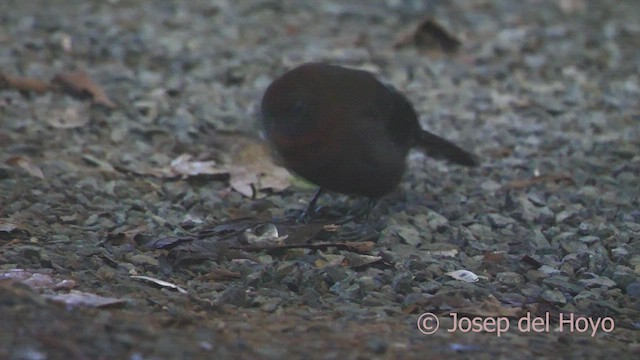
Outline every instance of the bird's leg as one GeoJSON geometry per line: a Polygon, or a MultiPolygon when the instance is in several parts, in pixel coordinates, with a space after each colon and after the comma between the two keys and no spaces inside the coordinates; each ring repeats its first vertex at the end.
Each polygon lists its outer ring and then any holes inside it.
{"type": "Polygon", "coordinates": [[[366,211],[364,214],[364,219],[367,220],[368,220],[370,214],[373,209],[378,203],[378,199],[376,198],[370,198],[369,197],[366,211]]]}
{"type": "Polygon", "coordinates": [[[373,208],[377,205],[378,199],[374,198],[368,198],[368,202],[364,209],[358,212],[354,215],[354,218],[361,218],[364,220],[368,220],[370,214],[373,208]]]}
{"type": "Polygon", "coordinates": [[[306,223],[310,221],[315,214],[316,212],[316,204],[319,198],[323,192],[323,188],[321,187],[320,187],[301,215],[298,217],[297,221],[299,222],[306,223]]]}
{"type": "Polygon", "coordinates": [[[364,221],[368,220],[370,214],[373,208],[377,205],[378,199],[374,198],[368,198],[366,206],[351,210],[337,223],[340,224],[348,223],[348,222],[356,220],[364,220],[364,221]]]}

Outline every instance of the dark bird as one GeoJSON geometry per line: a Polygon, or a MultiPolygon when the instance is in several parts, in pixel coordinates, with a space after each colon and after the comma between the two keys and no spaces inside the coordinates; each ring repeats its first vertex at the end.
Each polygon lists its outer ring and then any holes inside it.
{"type": "Polygon", "coordinates": [[[430,156],[466,166],[475,166],[477,162],[475,156],[450,142],[421,128],[416,113],[408,99],[394,88],[379,81],[370,72],[319,63],[306,63],[282,75],[267,88],[261,103],[261,118],[267,138],[287,169],[321,187],[306,211],[314,211],[315,202],[323,189],[340,193],[362,195],[372,199],[376,199],[394,190],[400,181],[406,168],[406,155],[411,148],[418,147],[430,156]]]}

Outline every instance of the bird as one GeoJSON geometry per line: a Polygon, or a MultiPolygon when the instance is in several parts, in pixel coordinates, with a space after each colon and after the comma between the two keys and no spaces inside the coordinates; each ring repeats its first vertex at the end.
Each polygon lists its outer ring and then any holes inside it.
{"type": "Polygon", "coordinates": [[[303,213],[305,217],[313,214],[317,200],[324,191],[368,197],[373,202],[394,190],[399,184],[405,172],[407,154],[411,148],[418,148],[431,157],[470,167],[479,164],[476,156],[451,142],[422,128],[415,110],[408,98],[395,88],[378,80],[371,72],[318,62],[303,64],[279,76],[266,88],[260,104],[260,117],[265,137],[281,163],[289,170],[320,188],[303,213]]]}

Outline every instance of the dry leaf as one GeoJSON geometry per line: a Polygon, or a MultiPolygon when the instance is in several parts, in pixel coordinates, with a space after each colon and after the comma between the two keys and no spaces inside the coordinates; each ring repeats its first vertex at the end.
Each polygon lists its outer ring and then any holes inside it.
{"type": "Polygon", "coordinates": [[[125,304],[128,301],[122,299],[110,297],[105,297],[90,293],[72,290],[68,293],[55,295],[44,295],[44,297],[52,301],[59,302],[69,306],[83,306],[99,308],[117,306],[125,304]]]}
{"type": "Polygon", "coordinates": [[[360,253],[367,253],[372,251],[375,245],[376,244],[372,241],[347,241],[349,242],[339,243],[336,245],[344,245],[346,249],[350,251],[354,251],[360,253]]]}
{"type": "Polygon", "coordinates": [[[229,175],[230,186],[236,191],[245,196],[252,198],[261,197],[260,191],[267,189],[276,192],[282,191],[290,186],[291,176],[286,169],[275,165],[265,144],[252,138],[242,137],[231,150],[233,157],[230,164],[219,164],[214,161],[201,161],[193,160],[193,155],[183,154],[172,161],[168,167],[155,170],[138,170],[134,172],[161,177],[169,177],[180,176],[185,177],[203,175],[229,175]]]}
{"type": "Polygon", "coordinates": [[[230,270],[224,269],[214,269],[208,273],[203,276],[204,279],[209,280],[218,281],[223,280],[238,279],[242,277],[242,274],[239,272],[235,272],[230,270]]]}
{"type": "Polygon", "coordinates": [[[97,158],[92,155],[88,154],[83,154],[82,159],[91,165],[96,166],[102,171],[107,172],[116,172],[115,168],[108,162],[97,158]]]}
{"type": "Polygon", "coordinates": [[[281,167],[276,165],[273,161],[268,148],[263,142],[254,141],[246,143],[244,147],[236,154],[233,160],[233,165],[229,168],[231,177],[230,182],[233,189],[242,194],[248,197],[259,197],[259,190],[269,189],[275,192],[279,192],[284,190],[290,186],[291,180],[291,176],[287,170],[281,167]]]}
{"type": "Polygon", "coordinates": [[[518,317],[523,310],[519,307],[507,306],[501,303],[498,299],[491,295],[489,295],[483,302],[463,309],[457,309],[456,312],[470,314],[478,316],[487,317],[518,317]]]}
{"type": "Polygon", "coordinates": [[[289,249],[294,249],[298,248],[319,250],[323,251],[329,248],[334,248],[359,253],[363,253],[370,252],[376,243],[369,241],[364,241],[362,242],[340,242],[304,244],[286,244],[264,245],[264,244],[257,246],[252,245],[246,246],[232,246],[231,249],[241,249],[247,251],[261,251],[266,250],[289,249]]]}
{"type": "Polygon", "coordinates": [[[44,273],[35,272],[27,270],[21,269],[11,269],[0,272],[0,280],[11,280],[19,282],[27,285],[33,289],[52,288],[56,283],[52,276],[48,274],[44,273]]]}
{"type": "Polygon", "coordinates": [[[0,73],[0,89],[4,88],[9,89],[13,89],[21,91],[30,91],[38,93],[43,93],[48,91],[50,87],[48,83],[37,79],[23,77],[19,77],[8,75],[9,74],[0,73]]]}
{"type": "Polygon", "coordinates": [[[445,274],[457,280],[459,280],[471,283],[479,281],[478,280],[478,276],[474,273],[470,271],[466,270],[458,270],[456,271],[452,271],[445,274]]]}
{"type": "Polygon", "coordinates": [[[77,286],[77,285],[76,281],[67,279],[65,279],[55,284],[53,288],[55,290],[70,290],[75,287],[77,286]]]}
{"type": "Polygon", "coordinates": [[[234,166],[230,168],[230,176],[231,174],[230,184],[233,189],[245,196],[253,198],[261,197],[256,192],[265,189],[270,189],[275,192],[280,192],[287,188],[290,184],[290,174],[284,168],[278,167],[265,161],[265,163],[255,163],[245,166],[234,166]]]}
{"type": "Polygon", "coordinates": [[[215,161],[192,161],[192,156],[188,154],[182,154],[171,162],[170,166],[167,172],[171,176],[180,175],[184,177],[202,175],[214,175],[225,174],[229,172],[226,168],[218,166],[215,161]]]}
{"type": "Polygon", "coordinates": [[[506,259],[506,252],[502,251],[495,251],[493,252],[489,252],[484,254],[483,259],[483,261],[497,263],[501,263],[505,261],[506,259]]]}
{"type": "Polygon", "coordinates": [[[160,286],[176,290],[180,292],[180,293],[187,294],[187,291],[179,286],[175,284],[167,282],[166,281],[151,277],[145,276],[131,276],[131,278],[145,281],[153,283],[160,286]]]}
{"type": "Polygon", "coordinates": [[[100,85],[98,85],[85,71],[70,71],[72,72],[59,73],[50,81],[54,84],[61,85],[64,90],[78,95],[88,95],[92,97],[94,103],[105,106],[109,108],[114,108],[115,104],[110,100],[100,85]]]}
{"type": "Polygon", "coordinates": [[[537,184],[549,182],[558,182],[563,181],[567,182],[571,184],[575,184],[575,183],[569,174],[561,174],[536,175],[532,178],[519,180],[514,180],[508,183],[503,186],[504,189],[525,189],[537,184]]]}
{"type": "Polygon", "coordinates": [[[4,161],[9,165],[20,168],[26,171],[30,175],[42,179],[46,179],[42,171],[38,166],[34,165],[32,161],[29,157],[23,156],[15,156],[4,161]]]}
{"type": "Polygon", "coordinates": [[[147,225],[140,225],[140,226],[133,228],[126,226],[121,227],[108,234],[105,241],[110,243],[119,245],[124,244],[131,244],[134,248],[136,245],[136,237],[140,234],[147,230],[147,225]]]}
{"type": "Polygon", "coordinates": [[[46,121],[55,128],[70,129],[85,126],[89,121],[89,116],[87,106],[80,104],[77,106],[69,106],[64,109],[52,109],[46,116],[46,121]]]}
{"type": "Polygon", "coordinates": [[[45,289],[61,290],[59,289],[67,290],[76,286],[76,282],[74,280],[66,279],[61,280],[56,278],[48,273],[21,269],[11,269],[9,270],[0,271],[0,280],[10,280],[19,282],[24,284],[35,290],[45,289]]]}
{"type": "Polygon", "coordinates": [[[271,245],[284,244],[284,241],[287,237],[287,235],[283,236],[279,236],[279,233],[277,228],[274,224],[270,223],[266,223],[257,226],[251,229],[247,229],[241,234],[240,239],[241,242],[249,245],[256,246],[266,246],[271,245]]]}
{"type": "Polygon", "coordinates": [[[458,250],[456,249],[450,249],[446,250],[433,250],[429,251],[429,253],[435,256],[444,257],[454,257],[458,255],[458,250]]]}
{"type": "Polygon", "coordinates": [[[542,266],[543,265],[541,262],[534,258],[529,255],[525,255],[519,259],[526,264],[535,268],[538,268],[542,266]]]}
{"type": "Polygon", "coordinates": [[[395,46],[397,48],[403,47],[409,45],[413,45],[420,49],[431,50],[435,48],[443,51],[447,53],[452,53],[458,50],[461,43],[457,38],[452,35],[441,25],[433,19],[425,19],[419,23],[417,27],[412,31],[410,33],[401,35],[399,39],[396,41],[395,46]]]}
{"type": "Polygon", "coordinates": [[[9,233],[12,232],[17,229],[21,229],[19,225],[15,223],[9,222],[10,221],[0,219],[0,232],[5,232],[9,233]]]}
{"type": "Polygon", "coordinates": [[[345,253],[344,258],[341,264],[343,267],[356,268],[367,266],[378,262],[382,260],[382,257],[378,256],[366,255],[354,253],[345,253]]]}
{"type": "Polygon", "coordinates": [[[247,168],[243,166],[238,166],[232,169],[232,176],[230,180],[230,184],[233,189],[243,195],[250,198],[256,198],[258,197],[256,184],[258,183],[258,174],[253,170],[247,168]]]}

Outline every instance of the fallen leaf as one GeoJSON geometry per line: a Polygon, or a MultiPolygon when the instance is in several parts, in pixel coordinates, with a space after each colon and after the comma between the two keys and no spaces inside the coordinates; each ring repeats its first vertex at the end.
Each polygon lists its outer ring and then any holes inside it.
{"type": "Polygon", "coordinates": [[[8,233],[12,232],[17,229],[20,229],[20,226],[17,224],[6,220],[0,219],[0,232],[6,232],[8,233]]]}
{"type": "Polygon", "coordinates": [[[341,264],[343,267],[354,268],[361,268],[382,261],[382,257],[378,256],[367,255],[354,253],[345,253],[344,258],[341,264]]]}
{"type": "Polygon", "coordinates": [[[367,253],[372,251],[375,245],[376,244],[372,241],[347,241],[349,242],[339,243],[336,245],[343,246],[350,251],[354,251],[360,253],[367,253]]]}
{"type": "Polygon", "coordinates": [[[163,238],[153,239],[145,244],[143,245],[147,248],[154,249],[170,249],[184,243],[192,242],[197,239],[193,237],[184,237],[168,236],[163,238]]]}
{"type": "Polygon", "coordinates": [[[521,261],[526,264],[535,268],[538,268],[542,266],[543,265],[541,262],[534,258],[529,255],[525,255],[521,257],[520,261],[521,261]]]}
{"type": "Polygon", "coordinates": [[[54,278],[54,276],[46,272],[28,270],[24,269],[11,269],[9,270],[0,271],[0,280],[10,280],[19,282],[24,284],[35,290],[51,289],[56,290],[68,290],[76,286],[75,280],[54,278]]]}
{"type": "Polygon", "coordinates": [[[99,159],[92,155],[88,154],[82,154],[82,159],[91,165],[96,166],[102,171],[107,172],[116,172],[115,168],[108,162],[104,160],[99,159]]]}
{"type": "Polygon", "coordinates": [[[362,242],[339,242],[303,244],[286,244],[264,245],[254,246],[256,245],[242,246],[232,246],[231,249],[238,249],[246,251],[280,250],[301,248],[302,249],[310,249],[323,251],[330,248],[336,248],[342,250],[350,251],[358,253],[363,253],[370,252],[376,244],[368,240],[362,242]]]}
{"type": "Polygon", "coordinates": [[[11,269],[0,272],[0,280],[11,280],[19,282],[27,285],[33,289],[52,288],[56,283],[52,276],[46,273],[41,273],[23,269],[11,269]]]}
{"type": "Polygon", "coordinates": [[[77,285],[76,281],[67,279],[65,279],[55,284],[53,287],[54,290],[70,290],[75,287],[77,286],[77,285]]]}
{"type": "Polygon", "coordinates": [[[137,276],[133,275],[135,276],[131,276],[131,278],[145,281],[153,283],[160,286],[176,290],[180,292],[180,293],[187,294],[187,291],[183,288],[175,284],[166,281],[151,277],[145,276],[137,276]]]}
{"type": "Polygon", "coordinates": [[[193,160],[193,156],[189,154],[183,154],[172,160],[169,166],[157,169],[137,169],[132,171],[139,174],[150,175],[160,177],[171,177],[180,176],[184,178],[203,175],[228,176],[231,188],[246,197],[257,198],[266,196],[260,192],[267,189],[276,192],[282,191],[289,187],[291,182],[291,176],[287,170],[275,164],[265,143],[247,136],[229,136],[229,143],[234,139],[239,139],[235,143],[231,143],[229,151],[233,154],[233,158],[228,160],[226,164],[220,164],[212,160],[193,160]]]}
{"type": "Polygon", "coordinates": [[[180,175],[184,177],[202,175],[214,175],[225,174],[229,172],[229,170],[223,167],[218,166],[215,161],[194,161],[192,155],[187,154],[183,154],[172,161],[167,172],[171,176],[180,175]]]}
{"type": "Polygon", "coordinates": [[[523,311],[523,308],[511,306],[506,306],[495,297],[490,295],[480,303],[464,308],[457,309],[455,312],[484,317],[511,317],[515,318],[521,315],[523,311]]]}
{"type": "Polygon", "coordinates": [[[214,269],[208,273],[203,276],[204,279],[209,280],[218,281],[222,280],[237,279],[241,278],[242,274],[239,272],[235,272],[230,270],[224,269],[214,269]]]}
{"type": "Polygon", "coordinates": [[[459,280],[471,283],[479,281],[478,280],[478,276],[474,273],[470,271],[466,270],[458,270],[450,272],[449,272],[445,274],[457,280],[459,280]]]}
{"type": "Polygon", "coordinates": [[[107,235],[105,242],[108,242],[112,244],[122,245],[123,244],[131,244],[134,248],[136,245],[136,239],[139,235],[147,230],[147,225],[140,225],[140,226],[133,228],[126,226],[117,229],[107,235]]]}
{"type": "Polygon", "coordinates": [[[291,182],[291,176],[287,170],[282,167],[276,165],[273,161],[268,148],[264,142],[252,141],[254,142],[247,142],[243,148],[234,156],[233,163],[229,168],[231,177],[230,184],[233,189],[245,196],[253,198],[260,197],[258,192],[262,190],[269,189],[274,192],[279,192],[284,190],[290,186],[291,182]]]}
{"type": "Polygon", "coordinates": [[[484,254],[483,259],[483,261],[495,263],[501,263],[505,261],[506,257],[506,252],[502,251],[495,251],[493,252],[489,252],[484,254]]]}
{"type": "Polygon", "coordinates": [[[87,95],[92,97],[94,103],[105,106],[109,108],[114,108],[115,104],[110,100],[100,85],[98,85],[85,71],[69,71],[71,72],[60,73],[56,74],[50,83],[59,85],[66,91],[78,95],[87,95]]]}
{"type": "Polygon", "coordinates": [[[558,182],[563,181],[567,182],[571,184],[575,184],[575,183],[569,174],[561,174],[536,175],[532,178],[519,180],[514,180],[510,182],[503,186],[504,189],[525,189],[537,184],[549,182],[558,182]]]}
{"type": "Polygon", "coordinates": [[[454,257],[458,255],[458,250],[456,249],[451,249],[447,250],[433,250],[429,251],[430,254],[435,256],[446,257],[454,257]]]}
{"type": "Polygon", "coordinates": [[[4,73],[0,73],[0,88],[11,89],[22,91],[29,91],[37,93],[42,93],[47,92],[50,88],[48,83],[37,79],[22,77],[12,76],[4,73]]]}
{"type": "Polygon", "coordinates": [[[30,175],[44,180],[45,177],[42,171],[38,166],[34,165],[32,161],[29,157],[23,156],[15,156],[6,160],[5,163],[12,166],[20,168],[24,170],[30,175]]]}
{"type": "Polygon", "coordinates": [[[244,244],[256,246],[270,245],[279,244],[284,244],[284,240],[288,237],[287,235],[280,237],[277,228],[274,224],[270,223],[261,224],[251,229],[247,229],[242,233],[240,237],[240,241],[244,244]]]}
{"type": "Polygon", "coordinates": [[[407,34],[402,34],[395,44],[395,48],[400,48],[405,46],[412,45],[420,49],[431,50],[436,49],[448,53],[453,53],[457,51],[461,43],[458,39],[451,34],[441,25],[433,19],[425,19],[420,22],[416,28],[407,34]]]}
{"type": "Polygon", "coordinates": [[[52,109],[46,117],[46,122],[55,128],[69,129],[81,127],[87,124],[90,118],[86,106],[82,104],[76,106],[69,106],[63,109],[52,109]]]}
{"type": "Polygon", "coordinates": [[[90,293],[74,290],[72,290],[68,293],[53,295],[44,294],[44,297],[49,300],[62,303],[68,306],[83,306],[99,308],[111,307],[126,304],[128,300],[110,297],[105,297],[90,293]]]}

